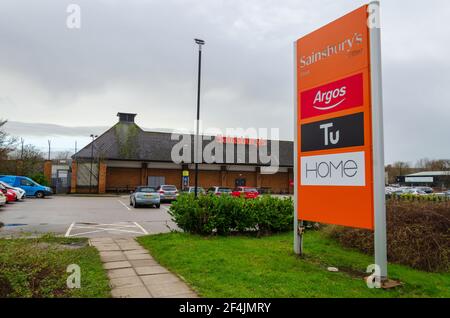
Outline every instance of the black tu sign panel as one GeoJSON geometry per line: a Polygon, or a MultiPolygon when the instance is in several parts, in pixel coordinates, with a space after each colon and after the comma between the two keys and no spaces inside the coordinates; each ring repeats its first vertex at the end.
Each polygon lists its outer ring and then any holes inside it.
{"type": "Polygon", "coordinates": [[[342,117],[333,118],[309,124],[301,125],[301,152],[324,150],[360,146],[364,146],[364,112],[342,117]]]}

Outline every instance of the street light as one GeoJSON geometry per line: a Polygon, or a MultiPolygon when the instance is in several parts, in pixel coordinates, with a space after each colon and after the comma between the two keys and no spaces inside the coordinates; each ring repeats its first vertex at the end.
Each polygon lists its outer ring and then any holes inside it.
{"type": "Polygon", "coordinates": [[[91,159],[90,166],[89,183],[89,193],[93,192],[92,191],[92,175],[93,165],[94,147],[94,140],[99,136],[92,134],[89,136],[92,138],[91,147],[91,159]]]}
{"type": "Polygon", "coordinates": [[[199,162],[198,154],[200,150],[199,147],[199,131],[200,109],[200,101],[201,79],[201,63],[202,51],[202,47],[205,43],[205,41],[200,39],[194,39],[195,43],[198,44],[199,53],[198,62],[198,79],[197,102],[197,113],[196,132],[196,136],[195,159],[195,193],[195,198],[199,197],[198,196],[198,160],[199,162]]]}

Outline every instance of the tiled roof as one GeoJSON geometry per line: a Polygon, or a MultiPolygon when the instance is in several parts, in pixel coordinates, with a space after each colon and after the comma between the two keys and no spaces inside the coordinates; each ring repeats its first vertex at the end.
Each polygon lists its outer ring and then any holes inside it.
{"type": "MultiPolygon", "coordinates": [[[[171,155],[172,149],[180,140],[172,140],[172,133],[144,131],[139,126],[134,123],[119,122],[97,138],[93,143],[93,157],[109,160],[123,160],[163,162],[172,162],[171,155]]],[[[279,166],[284,167],[293,167],[293,142],[289,141],[279,141],[279,157],[280,161],[279,166]]],[[[249,151],[250,147],[257,147],[254,145],[245,145],[245,152],[246,154],[244,162],[238,161],[237,154],[237,149],[238,145],[232,145],[234,148],[234,160],[225,164],[256,164],[249,161],[249,151]]],[[[82,159],[90,159],[92,150],[92,142],[74,155],[73,158],[82,159]]],[[[194,135],[183,135],[187,138],[190,138],[191,149],[192,155],[194,151],[194,135]]],[[[215,138],[210,136],[211,140],[203,140],[203,148],[210,143],[215,138]]],[[[271,154],[272,141],[268,141],[267,144],[268,149],[267,153],[271,154]]],[[[258,165],[263,165],[258,154],[258,165]]],[[[226,158],[224,153],[223,162],[225,162],[226,158]]],[[[225,147],[230,145],[223,145],[225,147]]]]}

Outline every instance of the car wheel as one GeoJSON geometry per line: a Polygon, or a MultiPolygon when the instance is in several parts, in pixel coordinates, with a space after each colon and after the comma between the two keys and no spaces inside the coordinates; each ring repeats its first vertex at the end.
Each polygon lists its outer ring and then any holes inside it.
{"type": "Polygon", "coordinates": [[[158,208],[160,208],[160,204],[156,204],[156,208],[160,209],[158,208]]]}
{"type": "Polygon", "coordinates": [[[36,197],[37,198],[44,198],[45,196],[45,195],[42,191],[38,191],[38,193],[37,191],[35,195],[36,197]]]}
{"type": "Polygon", "coordinates": [[[130,198],[130,202],[129,205],[132,206],[133,206],[133,203],[131,199],[130,198]]]}

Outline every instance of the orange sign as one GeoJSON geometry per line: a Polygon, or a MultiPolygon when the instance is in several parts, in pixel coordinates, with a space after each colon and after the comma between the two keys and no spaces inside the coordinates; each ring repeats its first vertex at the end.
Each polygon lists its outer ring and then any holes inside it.
{"type": "Polygon", "coordinates": [[[296,195],[298,214],[298,219],[361,228],[374,229],[374,221],[372,131],[369,28],[367,24],[368,14],[366,5],[296,41],[297,84],[296,137],[296,162],[297,174],[296,195]]]}

